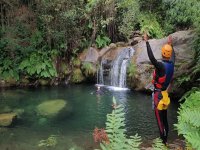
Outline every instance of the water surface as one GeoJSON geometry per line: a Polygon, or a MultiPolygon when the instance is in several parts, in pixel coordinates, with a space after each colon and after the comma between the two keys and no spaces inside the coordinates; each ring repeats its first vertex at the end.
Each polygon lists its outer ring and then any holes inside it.
{"type": "MultiPolygon", "coordinates": [[[[1,111],[6,111],[17,109],[23,110],[24,112],[14,126],[9,128],[0,128],[0,150],[33,150],[48,149],[65,150],[74,147],[77,149],[92,149],[97,148],[93,140],[92,133],[95,127],[105,128],[106,114],[112,112],[112,97],[114,96],[119,103],[124,105],[126,114],[125,115],[127,135],[133,135],[137,133],[141,136],[144,142],[147,142],[159,136],[159,134],[155,118],[151,106],[151,97],[152,96],[128,90],[124,91],[113,91],[108,89],[102,88],[102,94],[95,94],[95,85],[72,85],[70,86],[46,87],[23,89],[16,89],[2,90],[0,93],[0,107],[1,111]],[[45,118],[37,115],[36,106],[45,101],[53,99],[63,99],[67,101],[67,105],[69,108],[69,112],[61,116],[58,116],[52,119],[45,118]],[[38,144],[42,139],[46,139],[51,135],[57,135],[57,145],[53,148],[39,148],[38,144]]],[[[170,129],[169,136],[169,141],[178,138],[176,132],[173,127],[173,124],[177,122],[177,110],[178,104],[172,101],[168,113],[169,125],[170,129]]]]}

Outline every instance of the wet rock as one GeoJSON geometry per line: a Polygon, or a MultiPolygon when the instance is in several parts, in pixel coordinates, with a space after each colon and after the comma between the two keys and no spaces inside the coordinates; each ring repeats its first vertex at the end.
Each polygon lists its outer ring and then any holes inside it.
{"type": "Polygon", "coordinates": [[[6,127],[11,125],[16,118],[17,118],[17,114],[15,113],[3,113],[5,114],[0,114],[0,126],[6,127]]]}
{"type": "Polygon", "coordinates": [[[116,43],[117,47],[123,47],[127,46],[127,43],[123,42],[118,42],[116,43]]]}
{"type": "Polygon", "coordinates": [[[83,81],[85,79],[81,70],[82,69],[77,68],[73,70],[71,80],[73,83],[79,83],[83,81]]]}
{"type": "Polygon", "coordinates": [[[99,53],[99,57],[101,57],[111,49],[111,48],[107,46],[107,47],[102,48],[99,53]]]}
{"type": "Polygon", "coordinates": [[[98,61],[99,54],[98,53],[97,49],[96,49],[92,47],[90,47],[86,54],[86,56],[84,60],[84,61],[89,62],[93,62],[94,63],[98,61]]]}
{"type": "Polygon", "coordinates": [[[45,117],[54,117],[58,115],[62,110],[66,109],[67,103],[65,100],[59,99],[55,99],[57,100],[51,100],[43,102],[36,107],[36,111],[38,115],[45,117]]]}
{"type": "Polygon", "coordinates": [[[116,48],[118,46],[114,43],[112,43],[108,46],[111,48],[116,48]]]}

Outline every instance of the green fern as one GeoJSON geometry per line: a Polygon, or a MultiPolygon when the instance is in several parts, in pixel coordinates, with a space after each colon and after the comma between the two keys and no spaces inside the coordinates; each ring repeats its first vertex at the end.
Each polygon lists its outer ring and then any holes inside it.
{"type": "Polygon", "coordinates": [[[156,138],[153,142],[153,146],[152,144],[153,150],[167,150],[167,147],[163,144],[161,139],[160,138],[156,138]]]}
{"type": "Polygon", "coordinates": [[[108,38],[110,37],[105,36],[102,36],[98,35],[95,41],[96,41],[97,47],[100,48],[104,47],[110,43],[112,41],[108,38]]]}
{"type": "Polygon", "coordinates": [[[178,119],[178,124],[175,124],[176,127],[178,131],[178,133],[183,135],[188,143],[190,144],[192,148],[199,149],[200,149],[200,111],[200,91],[193,92],[190,96],[185,98],[186,99],[184,103],[181,106],[178,113],[179,114],[178,119]]]}
{"type": "Polygon", "coordinates": [[[84,62],[82,66],[83,72],[86,76],[88,76],[92,75],[93,76],[96,72],[96,70],[92,63],[88,62],[84,62]]]}
{"type": "Polygon", "coordinates": [[[155,14],[149,13],[143,13],[145,14],[141,14],[139,18],[140,27],[141,33],[147,32],[147,34],[154,38],[162,38],[164,36],[164,32],[161,27],[158,21],[157,20],[157,16],[155,14]]]}
{"type": "Polygon", "coordinates": [[[134,63],[130,63],[127,70],[128,74],[128,78],[129,76],[131,78],[132,76],[133,78],[136,72],[136,65],[134,63]]]}
{"type": "Polygon", "coordinates": [[[135,136],[130,136],[128,139],[125,134],[126,131],[125,126],[124,109],[122,105],[119,105],[117,106],[115,98],[113,98],[113,105],[114,109],[111,114],[108,114],[107,117],[106,128],[106,132],[108,135],[109,141],[110,143],[108,144],[104,142],[99,144],[102,150],[131,150],[129,149],[135,150],[139,150],[139,146],[141,143],[141,137],[136,134],[135,136]]]}

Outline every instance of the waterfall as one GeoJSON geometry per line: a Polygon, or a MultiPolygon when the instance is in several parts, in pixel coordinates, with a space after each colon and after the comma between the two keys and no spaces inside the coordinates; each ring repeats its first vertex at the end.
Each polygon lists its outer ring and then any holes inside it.
{"type": "Polygon", "coordinates": [[[97,83],[100,84],[110,85],[112,86],[124,88],[126,87],[126,77],[127,67],[129,63],[131,58],[134,54],[134,49],[132,48],[124,48],[116,57],[112,62],[107,61],[109,60],[103,59],[101,60],[100,67],[98,71],[98,73],[97,78],[98,76],[97,83]]]}
{"type": "Polygon", "coordinates": [[[103,71],[103,61],[102,62],[101,60],[100,67],[97,72],[97,83],[100,84],[104,84],[103,71]]]}
{"type": "Polygon", "coordinates": [[[119,83],[119,87],[126,87],[126,73],[128,61],[128,59],[126,59],[122,61],[121,69],[120,70],[119,83]]]}

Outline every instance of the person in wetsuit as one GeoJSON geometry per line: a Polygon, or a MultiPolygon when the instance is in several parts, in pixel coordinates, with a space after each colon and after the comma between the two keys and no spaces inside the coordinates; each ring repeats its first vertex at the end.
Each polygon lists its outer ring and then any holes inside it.
{"type": "Polygon", "coordinates": [[[160,137],[166,146],[168,134],[169,129],[167,117],[167,109],[170,102],[170,100],[168,96],[168,89],[173,76],[174,70],[175,59],[175,55],[172,45],[171,47],[172,41],[172,37],[170,36],[168,40],[168,44],[165,44],[162,48],[162,61],[157,61],[154,56],[149,43],[147,34],[145,32],[144,37],[145,42],[146,40],[146,44],[148,56],[152,64],[154,65],[155,69],[153,75],[153,80],[152,82],[154,86],[153,97],[154,109],[157,122],[160,134],[160,137]]]}

